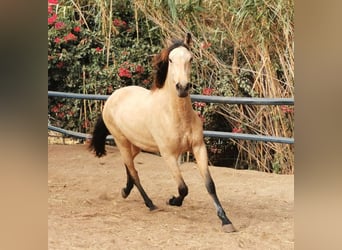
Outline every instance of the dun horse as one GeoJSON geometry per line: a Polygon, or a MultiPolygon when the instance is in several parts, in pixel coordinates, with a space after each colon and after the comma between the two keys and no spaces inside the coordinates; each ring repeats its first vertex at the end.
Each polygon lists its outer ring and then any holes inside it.
{"type": "Polygon", "coordinates": [[[125,164],[127,175],[127,186],[121,190],[123,198],[127,198],[135,184],[150,211],[157,208],[144,190],[140,182],[138,174],[134,166],[134,159],[141,150],[152,152],[159,152],[166,162],[178,184],[178,197],[173,196],[168,202],[171,206],[181,206],[185,197],[188,193],[188,188],[183,179],[178,164],[178,158],[183,152],[192,151],[196,159],[200,173],[204,180],[206,188],[213,200],[218,216],[222,222],[223,230],[228,233],[236,230],[226,215],[217,196],[215,186],[208,168],[207,150],[203,140],[203,126],[201,120],[192,108],[189,92],[191,87],[190,78],[192,55],[189,51],[192,36],[188,33],[184,41],[180,40],[174,41],[170,47],[164,49],[153,59],[154,75],[154,85],[151,90],[136,86],[128,86],[117,90],[109,97],[104,106],[102,116],[97,120],[90,145],[90,149],[94,151],[98,157],[105,155],[105,140],[107,135],[112,134],[125,164]]]}

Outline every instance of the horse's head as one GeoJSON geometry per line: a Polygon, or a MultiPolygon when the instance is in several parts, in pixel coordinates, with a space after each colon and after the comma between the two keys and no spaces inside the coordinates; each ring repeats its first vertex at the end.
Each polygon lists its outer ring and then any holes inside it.
{"type": "Polygon", "coordinates": [[[186,47],[182,46],[174,49],[170,52],[169,57],[168,81],[174,86],[176,90],[179,97],[184,97],[188,96],[191,86],[190,79],[190,75],[192,56],[189,50],[186,47]]]}
{"type": "Polygon", "coordinates": [[[162,88],[166,82],[174,89],[179,97],[186,97],[189,95],[189,91],[191,87],[190,78],[192,55],[189,49],[191,41],[191,35],[188,33],[184,41],[178,40],[173,43],[169,48],[162,50],[162,52],[155,57],[154,62],[154,66],[156,70],[154,84],[158,88],[162,88]]]}

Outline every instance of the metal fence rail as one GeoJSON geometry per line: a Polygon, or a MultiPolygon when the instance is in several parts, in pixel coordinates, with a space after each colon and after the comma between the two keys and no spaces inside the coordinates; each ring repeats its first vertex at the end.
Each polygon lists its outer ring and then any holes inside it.
{"type": "MultiPolygon", "coordinates": [[[[218,96],[196,95],[190,95],[192,101],[204,102],[209,103],[213,103],[236,104],[259,105],[294,105],[294,98],[260,98],[238,97],[226,97],[218,96]]],[[[108,100],[106,99],[110,96],[108,95],[84,94],[74,93],[69,93],[53,91],[48,91],[48,96],[51,97],[74,98],[77,99],[104,100],[108,100]]]]}
{"type": "MultiPolygon", "coordinates": [[[[237,97],[223,97],[217,96],[195,95],[191,95],[192,101],[196,101],[210,103],[240,104],[257,105],[294,105],[294,98],[259,98],[237,97]]],[[[271,136],[248,134],[237,133],[217,131],[210,131],[206,130],[203,132],[204,136],[220,138],[233,139],[239,139],[257,141],[280,143],[289,144],[294,144],[294,138],[279,137],[271,136]]],[[[109,95],[80,94],[74,93],[68,93],[52,91],[48,91],[48,97],[74,98],[79,99],[102,100],[107,100],[109,95]]],[[[71,136],[82,139],[87,139],[91,138],[91,135],[67,130],[50,125],[48,125],[48,129],[54,131],[62,133],[71,136]]],[[[108,136],[106,140],[113,140],[113,136],[108,136]]]]}

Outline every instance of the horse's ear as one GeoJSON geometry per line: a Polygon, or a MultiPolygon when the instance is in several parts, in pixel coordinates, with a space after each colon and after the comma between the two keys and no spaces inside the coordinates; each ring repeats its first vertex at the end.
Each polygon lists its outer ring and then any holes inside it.
{"type": "Polygon", "coordinates": [[[184,41],[185,45],[188,45],[186,46],[191,47],[193,41],[192,40],[191,34],[189,33],[187,33],[184,41]]]}

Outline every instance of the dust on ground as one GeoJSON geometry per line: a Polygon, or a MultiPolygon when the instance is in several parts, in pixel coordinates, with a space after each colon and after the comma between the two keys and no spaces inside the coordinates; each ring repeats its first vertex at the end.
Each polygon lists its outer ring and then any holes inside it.
{"type": "Polygon", "coordinates": [[[223,232],[212,201],[205,188],[204,183],[194,162],[181,164],[181,171],[189,189],[189,195],[185,198],[182,207],[167,206],[166,202],[171,196],[177,194],[177,185],[162,158],[153,154],[140,153],[135,161],[143,187],[154,203],[161,210],[153,212],[149,211],[135,186],[127,199],[122,199],[121,190],[126,185],[126,173],[117,148],[106,145],[107,156],[99,159],[89,152],[84,144],[76,145],[48,145],[48,243],[49,249],[207,249],[294,249],[294,176],[273,174],[219,167],[210,167],[219,198],[228,216],[232,221],[238,232],[228,234],[223,232]]]}

